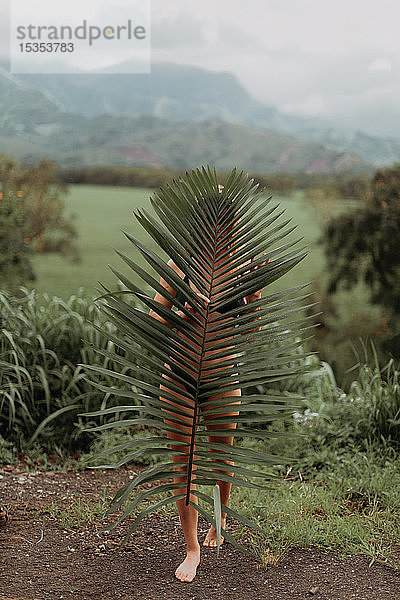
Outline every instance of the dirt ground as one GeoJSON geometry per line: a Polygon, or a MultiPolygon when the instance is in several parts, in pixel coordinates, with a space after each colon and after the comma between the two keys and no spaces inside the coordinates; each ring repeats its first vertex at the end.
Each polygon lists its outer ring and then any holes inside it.
{"type": "MultiPolygon", "coordinates": [[[[129,478],[134,478],[138,470],[101,471],[93,470],[77,473],[53,472],[25,472],[21,467],[0,468],[0,503],[8,509],[9,521],[0,520],[0,600],[100,599],[185,600],[302,600],[314,598],[320,600],[400,600],[400,571],[381,564],[369,565],[369,558],[357,555],[343,562],[335,553],[324,553],[314,548],[291,550],[277,565],[264,568],[226,542],[218,559],[215,550],[202,547],[202,559],[196,579],[191,583],[181,583],[174,578],[174,569],[184,557],[184,542],[177,517],[153,516],[142,523],[121,552],[111,561],[111,556],[121,540],[125,529],[121,527],[108,533],[96,533],[102,524],[98,516],[72,526],[60,517],[60,510],[80,506],[96,505],[107,489],[107,497],[129,478]]],[[[202,541],[207,530],[206,522],[200,521],[199,534],[202,541]]]]}

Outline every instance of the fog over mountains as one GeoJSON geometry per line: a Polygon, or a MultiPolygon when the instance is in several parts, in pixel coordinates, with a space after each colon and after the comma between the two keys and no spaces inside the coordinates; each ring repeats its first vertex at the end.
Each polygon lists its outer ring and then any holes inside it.
{"type": "Polygon", "coordinates": [[[365,169],[400,161],[400,140],[373,137],[357,131],[338,131],[325,121],[286,115],[253,99],[232,74],[211,72],[199,68],[166,63],[154,64],[150,75],[131,75],[119,73],[90,75],[80,74],[12,75],[4,63],[0,70],[0,150],[27,160],[50,155],[65,165],[84,164],[156,164],[174,168],[191,167],[202,162],[214,162],[218,169],[231,168],[233,164],[249,170],[261,172],[283,171],[330,172],[365,169]]]}

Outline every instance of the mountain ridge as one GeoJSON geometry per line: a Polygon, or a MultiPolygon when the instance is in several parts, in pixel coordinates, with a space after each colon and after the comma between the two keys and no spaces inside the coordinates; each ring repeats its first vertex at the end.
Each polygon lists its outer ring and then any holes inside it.
{"type": "Polygon", "coordinates": [[[17,148],[19,157],[29,161],[42,156],[44,148],[63,164],[93,164],[102,161],[111,164],[135,164],[141,160],[146,164],[164,165],[173,168],[190,167],[193,163],[214,161],[219,168],[229,168],[233,163],[242,168],[264,172],[279,171],[333,172],[352,169],[363,170],[372,168],[370,164],[347,150],[346,143],[338,149],[325,147],[317,132],[309,127],[313,120],[285,116],[276,109],[262,105],[251,97],[232,74],[210,72],[197,68],[163,64],[154,66],[152,76],[101,75],[13,75],[0,66],[0,134],[10,147],[17,148]],[[291,133],[304,127],[304,136],[291,133]],[[225,139],[225,147],[218,138],[218,134],[225,139]],[[25,141],[28,147],[25,153],[21,150],[25,141]]]}
{"type": "Polygon", "coordinates": [[[373,136],[357,130],[347,131],[335,128],[330,121],[316,118],[287,115],[273,107],[265,105],[253,98],[232,73],[208,71],[199,67],[164,62],[153,64],[151,74],[126,75],[117,72],[111,75],[99,72],[92,75],[22,75],[23,80],[46,90],[63,105],[66,111],[79,113],[89,117],[105,114],[137,116],[141,114],[148,114],[174,121],[194,120],[199,121],[209,118],[219,118],[232,123],[238,123],[291,135],[309,142],[318,142],[335,151],[359,155],[366,161],[378,166],[386,165],[400,160],[400,139],[373,136]]]}

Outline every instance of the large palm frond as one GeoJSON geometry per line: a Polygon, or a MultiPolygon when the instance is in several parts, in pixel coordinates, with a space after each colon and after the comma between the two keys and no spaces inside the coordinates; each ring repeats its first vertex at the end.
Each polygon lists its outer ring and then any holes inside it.
{"type": "MultiPolygon", "coordinates": [[[[127,289],[123,292],[108,291],[102,297],[101,308],[125,337],[113,336],[114,343],[126,352],[125,357],[102,350],[98,351],[124,366],[124,374],[89,365],[84,367],[109,375],[127,384],[127,391],[92,383],[102,391],[127,398],[126,405],[106,409],[90,415],[105,415],[117,412],[125,415],[124,419],[99,426],[95,430],[136,425],[145,426],[158,432],[119,446],[126,454],[120,465],[146,453],[160,455],[160,461],[119,490],[113,500],[111,512],[125,507],[119,522],[135,511],[140,503],[162,493],[162,499],[142,510],[131,527],[130,533],[143,517],[162,506],[184,496],[189,504],[192,493],[214,508],[216,481],[222,479],[238,486],[257,487],[263,484],[266,476],[259,467],[279,463],[282,459],[268,454],[224,443],[225,424],[235,422],[238,426],[229,433],[236,437],[266,438],[271,435],[266,427],[258,427],[293,410],[292,399],[272,392],[267,394],[257,393],[257,386],[293,376],[297,371],[293,363],[299,332],[311,326],[302,313],[305,295],[300,296],[303,286],[268,295],[250,304],[232,308],[222,315],[221,308],[274,282],[301,261],[307,253],[288,237],[293,229],[287,220],[279,221],[281,214],[247,174],[232,170],[220,194],[215,171],[205,167],[192,171],[159,191],[150,199],[158,220],[142,209],[134,214],[142,226],[204,296],[211,300],[208,304],[186,283],[168,263],[129,233],[123,232],[159,277],[154,277],[131,258],[116,251],[132,271],[190,318],[186,320],[148,294],[115,268],[110,267],[127,289]],[[187,459],[185,494],[173,496],[175,469],[168,434],[180,432],[188,407],[193,407],[190,444],[175,442],[176,451],[187,459]],[[237,396],[228,393],[238,388],[242,390],[238,416],[226,417],[226,403],[238,401],[237,396]],[[232,476],[215,471],[216,461],[221,460],[221,450],[225,459],[235,462],[229,469],[232,476]],[[207,361],[207,342],[212,340],[214,355],[220,362],[212,367],[212,379],[207,361]],[[210,443],[204,420],[205,410],[209,425],[216,426],[212,436],[221,436],[221,442],[210,443]],[[186,301],[186,305],[159,284],[160,276],[186,301]],[[214,497],[193,489],[193,483],[214,488],[214,497]],[[124,301],[123,293],[133,293],[140,302],[134,306],[124,301]],[[179,383],[186,383],[185,399],[178,399],[174,392],[183,393],[179,383]],[[170,400],[176,404],[173,413],[164,423],[165,410],[171,410],[170,400]],[[208,399],[222,390],[229,395],[224,397],[208,399]],[[149,309],[155,312],[164,322],[149,316],[149,309]],[[174,382],[165,380],[172,372],[166,365],[172,366],[174,382]],[[152,483],[150,489],[138,490],[140,485],[152,483]],[[160,396],[160,383],[169,388],[160,396]],[[195,308],[195,315],[187,306],[195,308]]],[[[193,504],[213,524],[212,512],[193,504]]],[[[246,523],[246,519],[223,505],[223,510],[246,523]]]]}

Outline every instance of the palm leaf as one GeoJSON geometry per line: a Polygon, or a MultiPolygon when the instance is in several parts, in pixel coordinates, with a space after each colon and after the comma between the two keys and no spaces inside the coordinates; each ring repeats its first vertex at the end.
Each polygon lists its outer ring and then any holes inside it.
{"type": "Polygon", "coordinates": [[[221,531],[222,513],[221,498],[219,485],[215,484],[213,488],[214,510],[217,538],[217,557],[219,554],[221,543],[221,531]]]}
{"type": "MultiPolygon", "coordinates": [[[[290,237],[295,228],[279,218],[283,216],[247,174],[232,169],[220,194],[215,170],[203,167],[159,190],[150,200],[156,217],[141,209],[134,213],[137,220],[157,244],[210,302],[205,302],[167,262],[128,232],[123,232],[151,269],[142,268],[134,259],[116,251],[135,278],[140,277],[146,285],[142,289],[113,266],[108,265],[127,289],[117,292],[107,290],[97,299],[103,312],[117,327],[118,333],[108,337],[126,353],[124,357],[102,349],[96,351],[121,365],[125,373],[90,365],[81,366],[112,378],[126,386],[107,386],[91,381],[100,390],[127,400],[127,404],[90,413],[91,417],[117,415],[118,419],[90,429],[95,432],[114,427],[144,426],[156,429],[158,435],[118,446],[126,455],[114,467],[125,464],[141,454],[151,453],[160,456],[158,465],[150,467],[118,491],[113,500],[110,513],[126,506],[118,522],[130,515],[141,502],[159,494],[164,498],[140,511],[130,531],[134,530],[144,516],[174,500],[168,493],[185,487],[184,499],[217,525],[218,541],[221,534],[221,502],[217,480],[228,481],[235,485],[256,488],[263,487],[262,483],[254,483],[253,478],[265,481],[271,473],[266,469],[287,459],[225,443],[227,423],[236,423],[236,428],[228,431],[235,438],[267,439],[279,435],[261,426],[289,414],[299,403],[298,396],[252,393],[256,385],[273,383],[300,373],[296,363],[299,334],[313,326],[302,312],[310,294],[304,294],[304,285],[269,295],[268,286],[292,269],[306,256],[305,249],[290,237]],[[191,407],[189,443],[175,443],[186,460],[185,485],[173,483],[177,474],[170,447],[170,434],[182,432],[191,407]],[[266,287],[267,293],[254,303],[228,308],[231,303],[266,287]],[[239,388],[244,391],[240,404],[236,404],[237,416],[226,416],[226,404],[239,399],[230,392],[239,388]],[[192,494],[214,506],[216,521],[192,500],[192,494]],[[230,475],[215,471],[222,453],[224,458],[234,463],[229,469],[230,475]],[[148,286],[163,296],[171,307],[159,303],[147,292],[148,286]],[[160,284],[160,277],[184,300],[184,304],[160,284]],[[211,497],[194,488],[194,484],[211,488],[211,497]],[[206,425],[213,426],[212,436],[221,441],[209,442],[206,425]],[[175,314],[174,306],[191,318],[190,322],[175,314]],[[210,346],[219,362],[210,366],[210,346]],[[134,305],[123,300],[128,293],[136,297],[134,305]],[[137,492],[140,487],[151,483],[151,490],[137,492]],[[222,398],[211,398],[222,391],[228,394],[222,398]],[[178,399],[175,392],[184,393],[184,398],[178,399]],[[160,319],[149,315],[150,308],[160,319]],[[172,415],[170,401],[175,403],[172,415]]],[[[248,520],[223,505],[227,512],[249,526],[248,520]]],[[[117,450],[113,447],[102,454],[106,456],[117,450]]]]}

